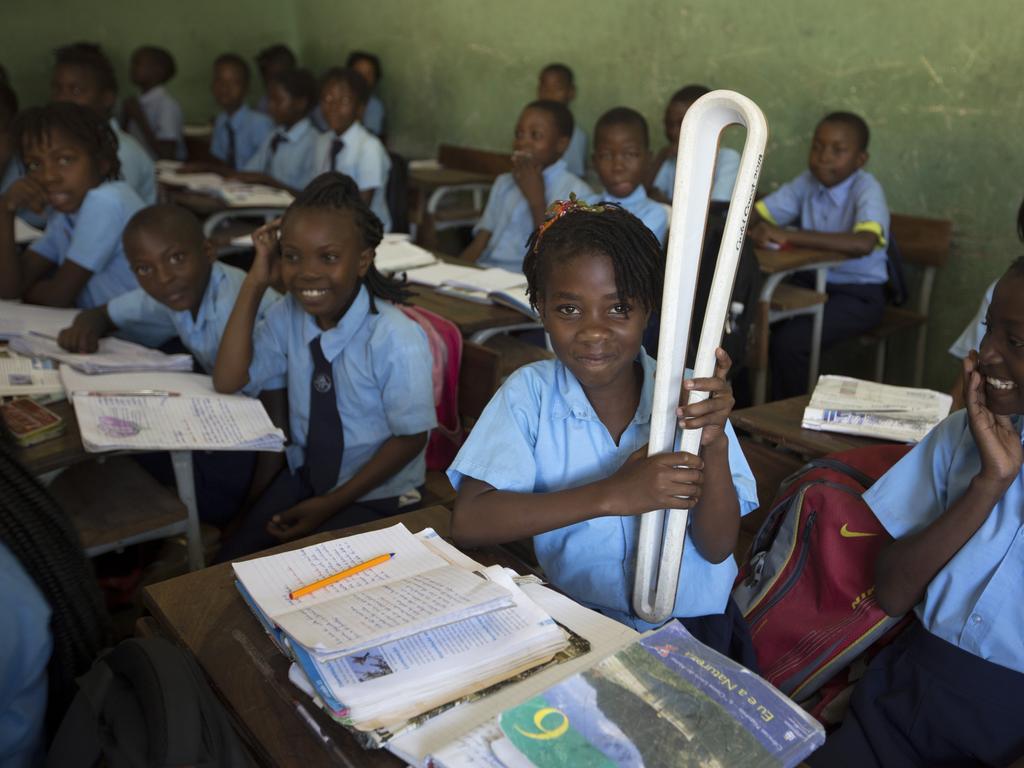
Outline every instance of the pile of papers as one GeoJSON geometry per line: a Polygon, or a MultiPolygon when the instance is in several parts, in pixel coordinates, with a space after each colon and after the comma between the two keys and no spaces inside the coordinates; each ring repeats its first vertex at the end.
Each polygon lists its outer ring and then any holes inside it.
{"type": "Polygon", "coordinates": [[[0,397],[26,397],[52,399],[62,399],[64,388],[57,370],[49,360],[21,356],[9,350],[0,352],[0,397]]]}
{"type": "Polygon", "coordinates": [[[21,303],[16,301],[0,300],[0,340],[9,340],[17,336],[21,336],[33,331],[38,334],[55,338],[62,329],[69,327],[80,310],[76,308],[54,308],[21,303]]]}
{"type": "Polygon", "coordinates": [[[185,173],[181,171],[181,165],[165,161],[157,165],[157,173],[160,183],[172,186],[183,187],[192,191],[218,196],[230,207],[287,207],[294,199],[293,195],[285,190],[263,185],[233,181],[216,173],[185,173]]]}
{"type": "Polygon", "coordinates": [[[396,733],[407,727],[410,719],[548,662],[569,644],[568,635],[514,583],[511,573],[499,568],[481,569],[429,530],[414,536],[400,523],[390,528],[322,543],[299,550],[233,564],[239,590],[277,644],[297,662],[293,679],[317,697],[331,717],[357,730],[396,733]],[[384,553],[395,553],[390,560],[292,601],[289,592],[384,553]]]}
{"type": "Polygon", "coordinates": [[[926,389],[899,387],[842,376],[823,375],[819,378],[811,399],[803,414],[802,428],[905,442],[919,442],[936,425],[948,415],[952,401],[951,395],[926,389]]]}
{"type": "Polygon", "coordinates": [[[389,274],[407,271],[437,263],[438,259],[429,251],[412,243],[408,235],[399,233],[384,234],[382,242],[376,247],[374,262],[379,271],[389,274]]]}
{"type": "Polygon", "coordinates": [[[409,270],[406,275],[410,282],[427,285],[444,294],[480,303],[500,303],[532,317],[536,317],[526,297],[527,280],[523,274],[495,267],[482,269],[474,267],[439,262],[431,265],[409,270]]]}
{"type": "Polygon", "coordinates": [[[60,347],[53,337],[33,330],[23,335],[15,336],[10,339],[10,349],[27,356],[52,359],[89,374],[140,371],[191,371],[193,366],[192,356],[188,354],[175,354],[171,355],[130,342],[111,337],[100,338],[98,352],[87,354],[69,352],[60,347]]]}

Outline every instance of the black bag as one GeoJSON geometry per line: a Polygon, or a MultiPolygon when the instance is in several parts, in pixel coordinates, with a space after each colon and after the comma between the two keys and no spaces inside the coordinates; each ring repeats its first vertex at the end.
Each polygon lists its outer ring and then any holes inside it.
{"type": "Polygon", "coordinates": [[[887,272],[888,278],[886,286],[886,292],[888,303],[895,306],[903,306],[909,298],[909,292],[901,253],[894,237],[890,231],[887,248],[887,272]]]}
{"type": "Polygon", "coordinates": [[[195,660],[187,653],[161,638],[127,639],[97,660],[89,671],[78,680],[79,690],[60,725],[47,756],[47,768],[83,768],[102,765],[112,768],[160,768],[174,766],[194,766],[198,768],[247,768],[252,764],[231,724],[228,715],[211,690],[195,660]]]}

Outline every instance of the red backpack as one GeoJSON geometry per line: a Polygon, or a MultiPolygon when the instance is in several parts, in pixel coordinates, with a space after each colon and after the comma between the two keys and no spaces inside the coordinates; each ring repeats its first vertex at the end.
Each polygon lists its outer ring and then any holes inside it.
{"type": "Polygon", "coordinates": [[[849,683],[841,672],[880,640],[890,641],[911,620],[888,617],[874,597],[874,564],[879,551],[891,538],[860,495],[912,447],[894,444],[860,448],[811,461],[783,482],[780,492],[752,544],[747,564],[742,564],[732,594],[747,621],[763,677],[820,718],[828,703],[811,697],[834,678],[840,678],[821,694],[834,699],[849,683]]]}

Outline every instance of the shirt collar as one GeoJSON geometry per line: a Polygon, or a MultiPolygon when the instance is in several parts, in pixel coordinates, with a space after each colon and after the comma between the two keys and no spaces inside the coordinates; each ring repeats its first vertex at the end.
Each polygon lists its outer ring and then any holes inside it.
{"type": "Polygon", "coordinates": [[[546,184],[552,182],[556,176],[561,174],[566,171],[567,165],[565,160],[561,158],[542,170],[543,178],[546,184]]]}
{"type": "Polygon", "coordinates": [[[341,354],[347,344],[362,326],[369,313],[370,305],[369,293],[365,285],[360,284],[357,295],[348,309],[334,328],[324,331],[318,327],[314,318],[310,315],[306,315],[303,327],[303,341],[307,346],[316,336],[321,336],[321,348],[327,361],[332,361],[341,354]]]}
{"type": "Polygon", "coordinates": [[[357,120],[352,123],[342,134],[338,135],[336,133],[336,137],[341,139],[345,143],[346,147],[350,142],[354,141],[363,129],[359,121],[357,120]]]}
{"type": "Polygon", "coordinates": [[[138,99],[140,103],[145,104],[161,100],[165,96],[166,90],[162,84],[161,84],[139,95],[138,99]]]}
{"type": "Polygon", "coordinates": [[[244,102],[235,112],[229,115],[225,111],[226,121],[230,123],[235,130],[240,129],[247,118],[248,114],[251,110],[244,102]]]}
{"type": "Polygon", "coordinates": [[[296,142],[312,128],[312,124],[308,118],[303,118],[285,131],[282,126],[278,126],[275,132],[278,135],[283,136],[288,142],[296,142]]]}
{"type": "Polygon", "coordinates": [[[815,178],[814,180],[817,185],[817,193],[827,195],[835,205],[840,206],[844,204],[848,197],[851,189],[855,181],[863,171],[859,169],[841,182],[831,187],[827,187],[815,178]]]}
{"type": "MultiPolygon", "coordinates": [[[[206,323],[211,315],[216,316],[216,304],[220,286],[227,276],[221,263],[214,262],[211,269],[210,276],[203,294],[198,311],[195,318],[194,327],[201,327],[206,323]]],[[[191,321],[191,312],[187,309],[176,313],[191,321]]]]}
{"type": "Polygon", "coordinates": [[[601,199],[616,203],[626,208],[641,201],[647,197],[646,191],[643,185],[639,184],[632,193],[623,198],[616,197],[606,193],[601,199]]]}
{"type": "MultiPolygon", "coordinates": [[[[561,361],[556,360],[555,385],[555,396],[552,407],[552,418],[566,420],[571,417],[586,421],[596,421],[600,420],[578,380],[561,361]]],[[[643,377],[639,402],[631,424],[644,424],[650,421],[653,397],[654,376],[656,361],[641,347],[638,357],[642,367],[643,377]]]]}

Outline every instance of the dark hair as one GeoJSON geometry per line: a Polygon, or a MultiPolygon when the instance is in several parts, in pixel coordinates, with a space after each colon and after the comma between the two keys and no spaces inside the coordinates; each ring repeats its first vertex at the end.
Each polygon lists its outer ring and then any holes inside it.
{"type": "Polygon", "coordinates": [[[676,91],[670,98],[670,103],[692,103],[701,97],[711,92],[711,89],[703,85],[697,84],[689,84],[676,91]]]}
{"type": "Polygon", "coordinates": [[[45,106],[28,108],[14,120],[13,132],[14,142],[20,157],[24,161],[24,146],[26,141],[41,143],[54,131],[62,132],[81,145],[96,162],[98,167],[105,164],[109,167],[103,180],[113,180],[120,177],[120,162],[118,158],[118,141],[108,121],[88,108],[70,103],[53,103],[45,106]]]}
{"type": "Polygon", "coordinates": [[[262,69],[273,64],[281,63],[287,68],[295,68],[297,61],[295,55],[288,46],[279,43],[268,47],[260,51],[255,58],[258,66],[262,69]]]}
{"type": "Polygon", "coordinates": [[[4,82],[0,82],[0,131],[5,131],[10,125],[15,118],[18,112],[18,99],[16,94],[10,86],[4,82]]]}
{"type": "Polygon", "coordinates": [[[839,111],[830,113],[820,120],[818,124],[819,128],[823,123],[836,123],[847,126],[854,131],[861,151],[866,151],[868,147],[869,143],[870,134],[868,126],[865,120],[859,116],[850,112],[839,111]]]}
{"type": "Polygon", "coordinates": [[[608,127],[618,125],[637,128],[642,134],[644,147],[649,147],[649,133],[647,121],[640,113],[633,109],[626,107],[616,107],[605,112],[597,121],[594,132],[594,140],[596,145],[597,137],[601,130],[608,127]]]}
{"type": "Polygon", "coordinates": [[[316,79],[310,71],[305,69],[290,69],[272,76],[268,80],[268,86],[278,83],[292,98],[305,99],[307,106],[307,112],[311,110],[316,106],[318,99],[318,89],[316,79]]]}
{"type": "Polygon", "coordinates": [[[353,69],[345,67],[332,67],[325,72],[320,81],[320,91],[333,83],[347,84],[355,96],[358,104],[363,106],[367,103],[370,94],[369,85],[363,76],[353,69]]]}
{"type": "Polygon", "coordinates": [[[541,76],[548,74],[554,74],[564,79],[569,87],[574,87],[574,74],[572,69],[566,64],[557,62],[546,65],[541,71],[541,76]]]}
{"type": "Polygon", "coordinates": [[[552,117],[559,135],[571,138],[574,127],[574,119],[571,112],[567,106],[559,102],[551,100],[536,100],[524,106],[524,111],[527,109],[535,109],[547,112],[552,117]]]}
{"type": "Polygon", "coordinates": [[[160,79],[161,83],[167,82],[175,76],[176,72],[176,63],[171,53],[163,48],[155,46],[143,46],[135,50],[135,55],[148,56],[152,58],[161,72],[160,79]]]}
{"type": "Polygon", "coordinates": [[[357,61],[364,60],[368,62],[373,66],[376,79],[379,83],[383,76],[381,63],[379,57],[372,53],[360,50],[354,50],[349,55],[346,61],[346,67],[351,69],[357,61]]]}
{"type": "Polygon", "coordinates": [[[1024,256],[1019,256],[1012,262],[1007,271],[1007,274],[1012,274],[1020,276],[1024,276],[1024,256]]]}
{"type": "Polygon", "coordinates": [[[206,240],[200,221],[192,212],[176,204],[165,203],[145,207],[136,212],[126,224],[122,234],[122,242],[127,243],[129,238],[144,230],[155,231],[161,233],[170,233],[200,247],[206,240]]]}
{"type": "Polygon", "coordinates": [[[118,89],[116,77],[112,63],[98,44],[85,42],[78,42],[55,49],[54,53],[56,66],[73,66],[85,69],[92,73],[101,91],[116,93],[118,89]]]}
{"type": "Polygon", "coordinates": [[[612,261],[617,289],[622,297],[638,301],[648,310],[657,311],[660,306],[665,266],[664,252],[658,239],[642,221],[617,204],[603,202],[592,208],[582,208],[571,211],[547,226],[539,228],[532,234],[527,246],[528,250],[523,263],[523,271],[527,280],[527,293],[532,306],[537,309],[539,299],[543,299],[546,281],[554,264],[567,262],[581,255],[605,255],[612,261]]]}
{"type": "Polygon", "coordinates": [[[83,553],[78,534],[67,515],[39,482],[15,458],[7,442],[0,443],[0,538],[38,588],[49,605],[51,613],[49,629],[53,640],[53,648],[47,668],[48,687],[47,728],[52,734],[78,689],[75,679],[88,670],[99,653],[111,640],[110,622],[90,564],[83,553]]]}
{"type": "MultiPolygon", "coordinates": [[[[313,209],[347,210],[352,212],[364,248],[376,248],[383,238],[383,224],[363,198],[354,180],[346,175],[332,171],[317,176],[295,199],[285,212],[284,221],[296,210],[313,209]]],[[[367,272],[362,279],[370,294],[371,312],[377,312],[374,299],[378,298],[397,303],[404,303],[412,294],[404,288],[402,283],[379,272],[372,262],[367,272]]]]}
{"type": "Polygon", "coordinates": [[[214,68],[222,65],[229,64],[238,67],[241,71],[246,84],[250,81],[251,73],[250,67],[243,57],[237,54],[228,52],[220,55],[214,60],[214,68]]]}

